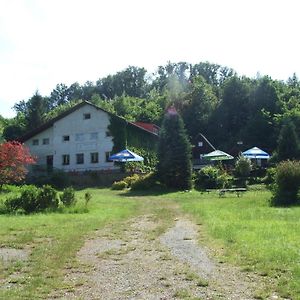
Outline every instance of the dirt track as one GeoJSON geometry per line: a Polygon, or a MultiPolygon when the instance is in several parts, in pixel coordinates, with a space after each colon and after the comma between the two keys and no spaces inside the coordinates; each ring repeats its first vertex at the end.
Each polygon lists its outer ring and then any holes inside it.
{"type": "MultiPolygon", "coordinates": [[[[50,298],[77,299],[182,299],[255,299],[259,290],[263,289],[263,283],[260,276],[243,272],[234,267],[218,262],[210,257],[208,250],[198,244],[197,239],[199,232],[199,228],[189,220],[181,218],[175,220],[175,225],[159,237],[153,235],[159,223],[150,215],[146,215],[128,221],[117,227],[109,226],[103,230],[95,232],[95,235],[86,241],[84,246],[78,253],[78,259],[81,264],[80,268],[67,270],[66,283],[71,284],[74,288],[67,291],[54,293],[50,298]]],[[[267,299],[280,299],[277,295],[272,295],[267,299]]]]}

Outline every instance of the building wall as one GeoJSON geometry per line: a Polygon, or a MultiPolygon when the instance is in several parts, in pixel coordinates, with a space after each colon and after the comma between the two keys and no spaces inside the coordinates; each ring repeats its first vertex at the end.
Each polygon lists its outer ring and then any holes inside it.
{"type": "Polygon", "coordinates": [[[30,153],[34,156],[36,157],[37,163],[39,165],[46,165],[47,160],[47,156],[50,156],[54,154],[53,135],[53,128],[51,127],[40,133],[36,135],[32,138],[25,142],[25,145],[30,148],[30,153]],[[49,139],[49,144],[42,142],[47,142],[43,139],[49,139]]]}
{"type": "Polygon", "coordinates": [[[113,146],[112,137],[107,135],[108,129],[110,122],[108,114],[92,106],[87,104],[63,118],[55,122],[52,127],[37,135],[28,140],[26,143],[30,148],[31,153],[38,156],[38,164],[47,164],[47,155],[53,155],[53,167],[67,171],[82,171],[91,170],[114,169],[113,162],[106,162],[106,152],[111,152],[113,146]],[[49,136],[50,141],[49,145],[41,145],[41,140],[49,136]],[[83,155],[83,163],[79,163],[77,155],[83,155]],[[91,162],[91,153],[93,153],[94,159],[98,158],[97,162],[91,162]],[[33,141],[39,139],[39,145],[33,145],[33,141]],[[66,156],[69,156],[69,161],[67,161],[66,156]]]}

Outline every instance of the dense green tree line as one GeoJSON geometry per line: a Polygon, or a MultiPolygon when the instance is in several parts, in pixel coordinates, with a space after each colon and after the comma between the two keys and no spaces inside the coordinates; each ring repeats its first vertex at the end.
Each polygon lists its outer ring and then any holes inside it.
{"type": "Polygon", "coordinates": [[[154,74],[149,75],[146,69],[130,66],[124,70],[100,79],[95,83],[88,81],[82,85],[74,83],[69,86],[62,83],[58,84],[48,96],[44,97],[37,92],[29,99],[15,104],[14,108],[17,114],[15,118],[0,120],[0,128],[3,133],[3,137],[9,140],[17,138],[25,132],[55,116],[82,100],[88,100],[106,110],[132,121],[152,122],[160,126],[167,106],[174,105],[179,113],[183,118],[190,140],[196,144],[199,133],[205,134],[215,146],[226,151],[238,151],[237,141],[243,141],[243,149],[253,146],[257,146],[269,151],[273,151],[277,149],[280,133],[289,123],[295,132],[295,138],[300,139],[300,82],[295,74],[285,82],[272,79],[268,76],[252,78],[238,76],[234,70],[215,64],[204,62],[195,65],[184,62],[170,63],[164,66],[159,66],[154,74]]]}

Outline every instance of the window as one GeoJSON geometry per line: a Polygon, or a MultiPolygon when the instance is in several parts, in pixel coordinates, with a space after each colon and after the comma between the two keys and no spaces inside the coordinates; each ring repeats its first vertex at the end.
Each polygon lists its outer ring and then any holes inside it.
{"type": "Polygon", "coordinates": [[[62,156],[62,165],[69,165],[70,163],[70,155],[66,154],[65,154],[63,155],[62,156]]]}
{"type": "Polygon", "coordinates": [[[63,137],[63,141],[69,141],[70,140],[70,136],[68,135],[64,135],[63,137]]]}
{"type": "Polygon", "coordinates": [[[84,154],[82,153],[78,153],[80,154],[76,154],[76,163],[79,164],[83,164],[84,162],[84,154]]]}
{"type": "Polygon", "coordinates": [[[96,152],[94,153],[90,153],[91,161],[91,163],[98,163],[99,161],[98,157],[98,153],[96,152]]]}
{"type": "Polygon", "coordinates": [[[105,151],[105,156],[106,162],[111,162],[111,160],[109,160],[109,158],[111,154],[110,150],[109,152],[108,150],[106,153],[105,151]]]}
{"type": "Polygon", "coordinates": [[[77,133],[75,136],[75,141],[80,141],[78,142],[84,141],[84,134],[82,133],[77,133]]]}
{"type": "Polygon", "coordinates": [[[91,133],[90,134],[90,140],[97,140],[98,138],[98,133],[97,132],[93,132],[91,133]]]}
{"type": "Polygon", "coordinates": [[[44,138],[43,141],[43,145],[48,145],[49,143],[49,138],[44,138]]]}
{"type": "Polygon", "coordinates": [[[39,140],[38,139],[34,139],[32,142],[32,145],[39,145],[39,140]]]}
{"type": "Polygon", "coordinates": [[[89,113],[84,113],[83,115],[83,119],[90,119],[91,118],[91,114],[89,113]]]}

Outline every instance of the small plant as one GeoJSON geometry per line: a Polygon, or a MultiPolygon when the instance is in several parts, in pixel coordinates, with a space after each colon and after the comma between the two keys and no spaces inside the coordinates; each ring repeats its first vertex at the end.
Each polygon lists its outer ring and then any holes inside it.
{"type": "Polygon", "coordinates": [[[60,195],[60,199],[63,204],[68,207],[74,205],[75,205],[76,201],[75,194],[75,190],[71,187],[69,187],[64,189],[62,194],[60,195]]]}
{"type": "Polygon", "coordinates": [[[125,181],[117,181],[119,182],[114,182],[111,187],[112,190],[122,190],[126,188],[127,188],[128,185],[127,184],[125,181]]]}
{"type": "Polygon", "coordinates": [[[90,201],[92,197],[91,193],[90,192],[86,192],[84,195],[85,201],[85,206],[87,206],[90,201]]]}

